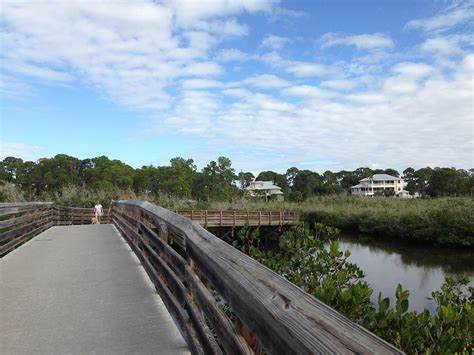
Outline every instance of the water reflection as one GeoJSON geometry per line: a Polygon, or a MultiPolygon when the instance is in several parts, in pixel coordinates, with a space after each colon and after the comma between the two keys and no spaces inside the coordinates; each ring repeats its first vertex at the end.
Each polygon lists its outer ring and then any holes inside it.
{"type": "Polygon", "coordinates": [[[351,251],[350,260],[360,266],[367,275],[366,280],[374,290],[373,300],[376,301],[379,290],[384,297],[390,297],[392,306],[394,304],[396,287],[399,282],[406,289],[410,290],[410,309],[420,311],[427,307],[432,312],[435,308],[435,304],[431,297],[432,292],[439,289],[443,282],[445,275],[453,276],[466,275],[474,282],[474,259],[472,250],[452,250],[445,248],[437,248],[396,243],[392,241],[360,235],[350,235],[346,234],[341,236],[341,249],[351,251]]]}

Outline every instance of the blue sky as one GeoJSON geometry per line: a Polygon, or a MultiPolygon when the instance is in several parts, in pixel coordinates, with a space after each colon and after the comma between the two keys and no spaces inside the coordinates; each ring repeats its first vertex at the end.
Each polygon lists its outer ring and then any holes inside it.
{"type": "Polygon", "coordinates": [[[473,167],[473,141],[474,3],[470,1],[258,1],[246,0],[160,1],[4,1],[0,5],[0,125],[1,158],[11,155],[31,160],[63,153],[82,158],[106,155],[137,167],[144,165],[165,165],[174,156],[193,158],[200,168],[221,155],[230,157],[236,169],[257,172],[263,170],[285,171],[290,166],[318,171],[352,169],[362,166],[398,168],[432,166],[473,167]]]}

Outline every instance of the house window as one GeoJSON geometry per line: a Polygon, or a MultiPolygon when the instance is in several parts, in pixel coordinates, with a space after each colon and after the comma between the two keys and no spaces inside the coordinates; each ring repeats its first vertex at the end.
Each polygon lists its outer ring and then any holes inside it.
{"type": "Polygon", "coordinates": [[[401,191],[401,188],[399,186],[398,191],[401,191]]]}

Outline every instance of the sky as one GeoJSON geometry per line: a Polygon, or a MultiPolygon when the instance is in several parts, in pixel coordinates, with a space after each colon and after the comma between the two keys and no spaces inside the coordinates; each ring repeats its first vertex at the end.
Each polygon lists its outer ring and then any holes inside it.
{"type": "Polygon", "coordinates": [[[124,162],[136,168],[146,165],[167,165],[172,157],[193,158],[199,169],[220,156],[230,157],[235,169],[256,172],[268,169],[284,173],[290,166],[316,171],[354,169],[361,166],[398,169],[442,166],[468,169],[474,167],[474,25],[474,1],[342,0],[296,0],[292,1],[234,0],[38,1],[0,0],[0,160],[9,155],[31,161],[64,153],[82,159],[104,155],[124,162]]]}

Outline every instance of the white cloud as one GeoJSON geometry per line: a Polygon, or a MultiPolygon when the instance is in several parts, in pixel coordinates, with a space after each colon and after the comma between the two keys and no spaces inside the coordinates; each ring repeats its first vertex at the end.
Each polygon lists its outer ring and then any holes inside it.
{"type": "Polygon", "coordinates": [[[291,61],[286,68],[286,71],[293,74],[298,77],[322,76],[328,73],[328,68],[324,65],[319,63],[315,63],[296,61],[291,61]]]}
{"type": "Polygon", "coordinates": [[[325,99],[336,96],[336,93],[321,89],[319,87],[308,85],[302,85],[298,86],[293,86],[284,90],[283,89],[283,94],[291,96],[304,97],[315,99],[316,98],[320,98],[325,99]]]}
{"type": "MultiPolygon", "coordinates": [[[[474,58],[473,54],[467,56],[448,74],[444,68],[417,62],[400,62],[392,66],[385,78],[379,78],[380,84],[371,91],[361,90],[347,94],[335,93],[314,85],[293,85],[282,89],[281,96],[253,93],[241,88],[229,90],[226,94],[235,93],[236,102],[226,105],[221,103],[204,134],[209,149],[219,149],[230,141],[238,143],[238,148],[229,150],[236,163],[247,169],[261,168],[262,161],[258,159],[245,160],[245,156],[264,154],[267,168],[286,167],[301,161],[327,160],[341,162],[330,169],[354,167],[354,164],[379,164],[401,168],[411,165],[417,167],[430,165],[467,167],[472,163],[472,105],[474,58]]],[[[188,124],[193,125],[190,117],[188,124]]],[[[326,167],[314,167],[321,170],[326,167]]]]}
{"type": "Polygon", "coordinates": [[[30,64],[22,63],[24,64],[7,63],[6,69],[12,72],[23,75],[35,77],[40,79],[44,79],[48,81],[67,82],[73,81],[74,77],[64,72],[58,71],[45,67],[30,64]]]}
{"type": "Polygon", "coordinates": [[[179,76],[213,76],[218,75],[223,73],[223,68],[219,64],[212,62],[200,62],[202,63],[194,62],[196,63],[191,63],[183,67],[181,73],[180,71],[179,76]]]}
{"type": "Polygon", "coordinates": [[[326,88],[338,90],[349,90],[353,89],[359,85],[355,80],[339,79],[334,79],[336,80],[332,80],[322,81],[321,86],[326,88]]]}
{"type": "Polygon", "coordinates": [[[290,86],[291,82],[280,78],[274,75],[268,74],[264,74],[262,75],[258,75],[247,78],[243,80],[243,83],[247,84],[254,87],[261,88],[267,88],[265,89],[274,88],[280,88],[290,86]]]}
{"type": "Polygon", "coordinates": [[[226,89],[222,91],[223,94],[228,96],[243,97],[249,97],[251,94],[251,92],[245,89],[241,88],[229,88],[231,89],[226,89]]]}
{"type": "Polygon", "coordinates": [[[434,71],[433,67],[424,63],[417,63],[403,62],[395,65],[392,69],[394,72],[402,75],[405,77],[410,77],[417,78],[424,77],[430,74],[434,71]]]}
{"type": "Polygon", "coordinates": [[[44,150],[38,146],[0,140],[0,160],[10,156],[23,159],[25,161],[34,161],[40,158],[41,151],[44,150]]]}
{"type": "Polygon", "coordinates": [[[32,91],[31,87],[14,77],[0,73],[0,97],[8,99],[17,99],[26,97],[31,95],[32,91]]]}
{"type": "Polygon", "coordinates": [[[216,57],[217,60],[222,62],[239,61],[245,61],[251,58],[249,54],[233,48],[226,48],[228,49],[223,49],[219,51],[216,57]]]}
{"type": "Polygon", "coordinates": [[[288,60],[281,57],[278,53],[274,52],[270,52],[262,55],[261,60],[265,63],[274,67],[279,68],[283,68],[285,71],[298,77],[307,77],[324,76],[333,72],[335,70],[323,64],[315,62],[309,62],[288,60]]]}
{"type": "Polygon", "coordinates": [[[424,52],[432,54],[439,57],[449,57],[462,54],[466,51],[461,48],[465,45],[470,46],[474,45],[474,37],[472,34],[466,35],[454,34],[452,35],[438,36],[426,39],[421,45],[420,48],[424,52]]]}
{"type": "Polygon", "coordinates": [[[286,37],[277,36],[272,34],[267,34],[262,41],[261,46],[264,48],[268,48],[272,50],[279,50],[283,48],[283,46],[289,42],[289,39],[286,37]]]}
{"type": "Polygon", "coordinates": [[[163,124],[158,125],[167,128],[173,127],[171,128],[179,127],[178,130],[183,134],[202,134],[209,130],[212,125],[212,120],[217,113],[219,106],[219,98],[214,94],[210,92],[189,90],[183,92],[181,99],[179,103],[174,110],[165,120],[163,124]]]}
{"type": "Polygon", "coordinates": [[[217,16],[227,16],[247,12],[251,13],[261,11],[269,11],[277,1],[247,0],[234,0],[230,1],[226,0],[207,0],[203,2],[201,1],[177,0],[169,0],[164,3],[172,9],[178,25],[186,27],[189,26],[193,26],[197,21],[204,20],[217,16]]]}
{"type": "Polygon", "coordinates": [[[322,45],[321,43],[322,48],[328,48],[334,46],[346,45],[350,46],[354,46],[358,49],[389,49],[394,47],[394,44],[391,38],[384,34],[378,33],[370,34],[352,35],[348,35],[340,33],[325,33],[321,38],[322,45]]]}
{"type": "Polygon", "coordinates": [[[203,79],[187,79],[189,80],[184,80],[182,83],[182,87],[187,90],[209,89],[216,88],[221,88],[225,85],[220,82],[215,80],[203,79]]]}
{"type": "Polygon", "coordinates": [[[242,36],[248,34],[248,28],[233,18],[228,17],[245,12],[252,13],[269,10],[275,4],[266,1],[212,0],[204,2],[184,1],[168,1],[157,3],[150,0],[138,0],[133,2],[118,2],[111,6],[105,2],[99,2],[91,6],[89,2],[78,1],[25,3],[21,2],[7,2],[2,5],[1,29],[2,49],[0,56],[6,75],[14,76],[23,75],[42,80],[65,82],[79,81],[109,95],[112,99],[122,105],[135,109],[155,110],[167,107],[173,103],[173,99],[167,93],[175,84],[177,78],[189,77],[206,78],[223,75],[223,68],[216,62],[209,59],[209,52],[229,36],[242,36]]]}
{"type": "Polygon", "coordinates": [[[474,11],[473,4],[470,0],[466,2],[462,2],[446,9],[441,14],[428,18],[412,20],[407,23],[403,28],[407,30],[412,29],[420,29],[426,31],[430,31],[443,32],[457,25],[467,23],[473,19],[474,19],[474,11]]]}
{"type": "Polygon", "coordinates": [[[207,31],[219,36],[223,37],[227,37],[232,36],[239,37],[247,35],[249,31],[247,27],[238,23],[234,18],[230,20],[224,21],[213,20],[215,21],[201,21],[196,24],[192,27],[207,31]]]}

